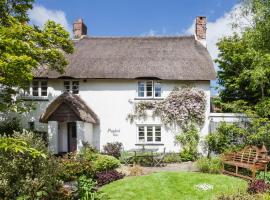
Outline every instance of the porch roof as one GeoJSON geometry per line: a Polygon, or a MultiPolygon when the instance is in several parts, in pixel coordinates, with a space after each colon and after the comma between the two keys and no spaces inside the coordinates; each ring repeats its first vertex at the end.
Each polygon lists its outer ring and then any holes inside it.
{"type": "Polygon", "coordinates": [[[68,106],[80,120],[86,122],[95,124],[99,123],[99,120],[97,116],[94,112],[78,95],[72,94],[68,92],[65,92],[59,96],[49,104],[45,111],[40,117],[39,121],[43,123],[47,123],[52,115],[57,111],[60,106],[64,104],[68,106]]]}

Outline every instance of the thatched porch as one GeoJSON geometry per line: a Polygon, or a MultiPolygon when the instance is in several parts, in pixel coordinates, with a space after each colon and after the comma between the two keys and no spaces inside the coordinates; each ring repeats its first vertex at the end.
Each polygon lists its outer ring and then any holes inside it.
{"type": "Polygon", "coordinates": [[[56,154],[66,152],[71,152],[76,151],[81,149],[83,145],[83,142],[87,142],[91,144],[93,140],[93,125],[99,123],[98,117],[88,105],[77,95],[66,92],[55,99],[47,108],[40,118],[40,122],[44,123],[48,123],[48,129],[49,147],[52,152],[56,154]]]}

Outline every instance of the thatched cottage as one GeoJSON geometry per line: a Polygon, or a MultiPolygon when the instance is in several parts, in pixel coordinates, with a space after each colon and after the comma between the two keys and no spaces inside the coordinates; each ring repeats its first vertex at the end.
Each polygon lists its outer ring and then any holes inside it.
{"type": "Polygon", "coordinates": [[[118,141],[123,143],[125,149],[131,149],[143,145],[162,149],[166,147],[167,151],[175,151],[180,148],[175,142],[175,135],[163,126],[162,122],[158,119],[150,117],[130,123],[126,118],[133,108],[131,102],[158,100],[163,100],[177,86],[192,85],[203,90],[207,98],[207,102],[205,114],[206,121],[201,130],[201,135],[208,134],[208,117],[210,110],[210,81],[216,78],[213,62],[206,47],[206,17],[196,17],[195,36],[151,37],[97,37],[87,36],[87,28],[82,19],[75,22],[73,26],[75,49],[74,54],[68,56],[69,64],[63,75],[40,67],[30,87],[30,95],[26,98],[38,102],[38,108],[24,117],[25,125],[40,131],[48,132],[50,149],[56,153],[75,151],[81,148],[85,141],[101,150],[106,143],[118,141]]]}

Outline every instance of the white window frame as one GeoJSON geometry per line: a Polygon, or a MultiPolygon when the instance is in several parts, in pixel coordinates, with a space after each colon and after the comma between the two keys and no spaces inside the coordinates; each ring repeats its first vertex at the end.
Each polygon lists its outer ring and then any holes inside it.
{"type": "Polygon", "coordinates": [[[162,126],[159,124],[141,124],[137,125],[137,143],[142,144],[157,144],[162,143],[162,126]],[[152,127],[152,141],[147,141],[147,136],[148,138],[147,131],[147,127],[152,127]],[[144,141],[140,141],[139,136],[139,131],[140,127],[143,127],[144,129],[144,141]],[[160,129],[160,141],[157,141],[156,138],[156,127],[159,127],[160,129]]]}
{"type": "Polygon", "coordinates": [[[139,80],[137,83],[137,98],[146,99],[161,99],[162,97],[163,90],[162,89],[162,83],[161,81],[147,80],[139,80]],[[161,92],[160,90],[161,95],[160,97],[156,97],[155,94],[155,87],[156,83],[159,83],[161,88],[161,92]],[[139,96],[139,83],[142,82],[144,83],[144,94],[143,96],[139,96]],[[152,88],[152,94],[151,96],[147,96],[147,82],[151,82],[152,88]]]}
{"type": "Polygon", "coordinates": [[[163,94],[162,89],[162,85],[161,81],[154,81],[153,86],[153,97],[159,99],[157,98],[162,98],[162,92],[163,94]],[[156,97],[155,94],[156,90],[155,92],[155,87],[158,82],[160,85],[160,97],[156,97]]]}
{"type": "Polygon", "coordinates": [[[48,80],[43,80],[41,79],[37,80],[35,79],[31,81],[29,87],[29,95],[28,92],[25,93],[32,97],[48,97],[48,80]],[[38,95],[36,96],[33,95],[33,83],[34,81],[38,82],[38,95]],[[47,86],[46,95],[44,95],[42,96],[41,82],[46,82],[47,84],[47,86]]]}
{"type": "Polygon", "coordinates": [[[79,94],[80,90],[80,81],[78,80],[64,80],[63,83],[63,92],[67,91],[65,87],[65,83],[64,85],[65,82],[69,82],[69,91],[67,92],[71,92],[73,94],[79,94]],[[78,82],[78,93],[74,93],[73,87],[73,83],[75,82],[78,82]]]}

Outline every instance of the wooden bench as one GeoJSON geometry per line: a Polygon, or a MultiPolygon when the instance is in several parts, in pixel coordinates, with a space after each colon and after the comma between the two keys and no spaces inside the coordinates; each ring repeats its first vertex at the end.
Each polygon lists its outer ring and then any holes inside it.
{"type": "Polygon", "coordinates": [[[262,170],[267,171],[267,165],[269,161],[269,158],[267,154],[267,150],[263,144],[263,148],[259,148],[255,146],[247,146],[242,150],[238,152],[227,153],[222,155],[221,160],[222,158],[222,173],[240,177],[246,179],[253,181],[254,181],[256,177],[256,173],[258,170],[262,170]],[[252,176],[250,177],[239,173],[239,168],[244,168],[249,170],[252,172],[252,176]],[[226,164],[231,166],[235,166],[235,172],[226,171],[224,168],[225,163],[226,164]]]}

